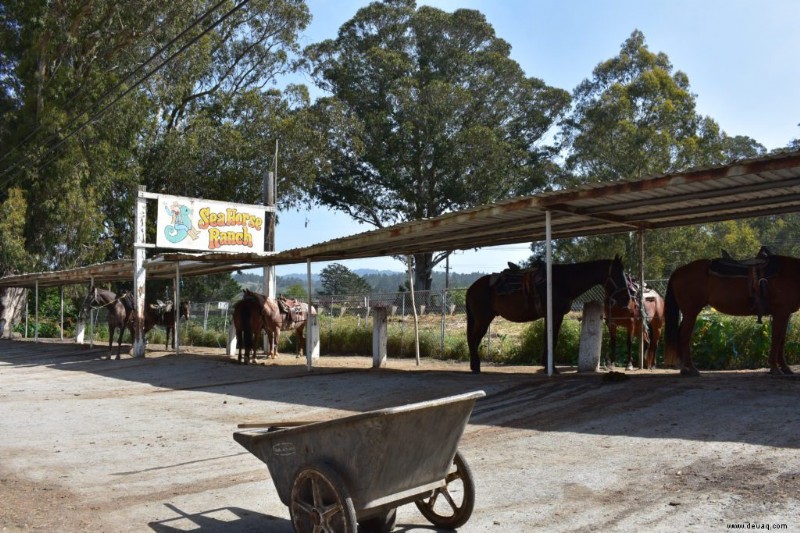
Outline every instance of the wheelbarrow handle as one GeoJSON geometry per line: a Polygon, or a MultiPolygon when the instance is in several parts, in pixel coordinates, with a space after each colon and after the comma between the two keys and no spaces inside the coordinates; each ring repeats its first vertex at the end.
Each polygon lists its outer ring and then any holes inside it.
{"type": "Polygon", "coordinates": [[[241,429],[251,428],[272,427],[295,427],[315,423],[323,421],[321,420],[312,420],[300,421],[295,420],[291,421],[280,421],[262,422],[240,423],[236,426],[241,429]]]}

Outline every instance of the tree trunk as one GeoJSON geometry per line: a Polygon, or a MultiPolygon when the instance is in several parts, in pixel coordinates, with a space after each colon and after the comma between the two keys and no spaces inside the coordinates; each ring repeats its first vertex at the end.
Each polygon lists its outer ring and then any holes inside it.
{"type": "Polygon", "coordinates": [[[22,319],[27,297],[27,290],[23,288],[10,287],[6,288],[0,288],[0,338],[11,338],[11,333],[13,329],[22,319]]]}
{"type": "Polygon", "coordinates": [[[414,277],[414,291],[427,291],[431,290],[432,285],[433,257],[433,253],[414,254],[414,266],[415,270],[414,277]]]}

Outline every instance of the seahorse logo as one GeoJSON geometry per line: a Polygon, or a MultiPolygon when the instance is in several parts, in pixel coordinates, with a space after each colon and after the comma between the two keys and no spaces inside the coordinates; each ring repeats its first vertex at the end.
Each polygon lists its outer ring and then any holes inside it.
{"type": "Polygon", "coordinates": [[[200,232],[193,228],[191,218],[192,210],[187,206],[174,201],[171,206],[164,206],[167,213],[171,218],[171,224],[164,227],[164,234],[166,239],[172,243],[178,243],[184,240],[188,236],[195,241],[199,236],[200,232]]]}

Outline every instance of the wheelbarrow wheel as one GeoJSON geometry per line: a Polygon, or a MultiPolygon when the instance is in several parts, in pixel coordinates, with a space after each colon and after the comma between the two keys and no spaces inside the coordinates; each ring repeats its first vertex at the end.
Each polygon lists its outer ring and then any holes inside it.
{"type": "Polygon", "coordinates": [[[360,521],[358,531],[360,533],[389,533],[394,529],[396,522],[397,509],[393,508],[378,515],[365,520],[360,521]]]}
{"type": "Polygon", "coordinates": [[[298,533],[357,533],[356,515],[352,500],[344,483],[335,470],[324,464],[316,464],[301,468],[295,477],[291,492],[290,513],[294,530],[298,533]]]}
{"type": "Polygon", "coordinates": [[[464,525],[469,519],[474,509],[475,497],[475,487],[471,471],[461,453],[457,451],[454,459],[453,466],[445,478],[445,486],[434,490],[427,496],[415,501],[417,507],[426,519],[437,527],[455,529],[464,525]]]}

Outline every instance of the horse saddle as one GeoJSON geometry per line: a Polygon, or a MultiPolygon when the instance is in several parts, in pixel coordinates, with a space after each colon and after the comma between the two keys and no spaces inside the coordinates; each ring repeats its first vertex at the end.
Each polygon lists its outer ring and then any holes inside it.
{"type": "Polygon", "coordinates": [[[303,309],[302,304],[299,300],[286,298],[284,296],[280,296],[277,300],[279,309],[283,318],[284,325],[293,325],[301,322],[305,322],[307,318],[307,312],[303,309]]]}
{"type": "Polygon", "coordinates": [[[727,252],[723,249],[721,258],[712,259],[709,268],[709,274],[720,277],[730,277],[747,278],[749,295],[752,300],[758,324],[762,322],[762,316],[770,313],[767,297],[767,285],[768,279],[777,275],[778,265],[774,255],[763,245],[755,257],[742,260],[736,260],[727,252]]]}
{"type": "Polygon", "coordinates": [[[496,295],[504,295],[522,293],[526,305],[532,300],[536,309],[541,315],[542,310],[543,290],[546,280],[546,272],[541,263],[536,263],[533,267],[523,269],[513,263],[509,262],[509,268],[497,273],[490,274],[489,286],[494,289],[496,295]]]}
{"type": "Polygon", "coordinates": [[[149,305],[150,309],[156,312],[157,315],[162,316],[171,311],[173,307],[173,302],[169,300],[165,302],[161,300],[156,300],[156,303],[149,305]]]}

